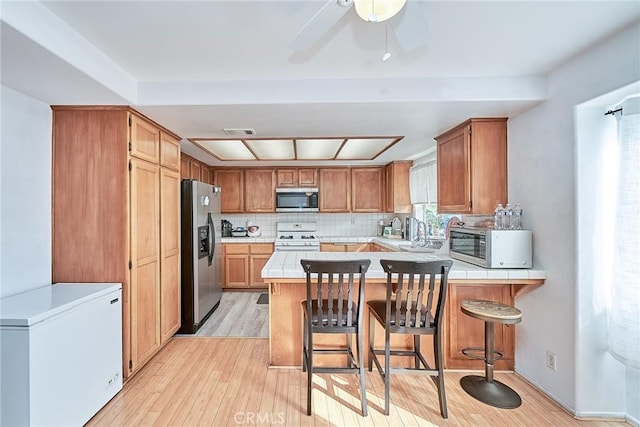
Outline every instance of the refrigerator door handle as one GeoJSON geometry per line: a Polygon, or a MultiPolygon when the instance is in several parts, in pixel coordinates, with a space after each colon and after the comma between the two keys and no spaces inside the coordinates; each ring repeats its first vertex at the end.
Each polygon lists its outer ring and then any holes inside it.
{"type": "Polygon", "coordinates": [[[211,212],[207,213],[207,224],[209,227],[209,233],[210,241],[208,259],[208,265],[211,266],[213,261],[215,244],[215,230],[213,222],[211,212]]]}

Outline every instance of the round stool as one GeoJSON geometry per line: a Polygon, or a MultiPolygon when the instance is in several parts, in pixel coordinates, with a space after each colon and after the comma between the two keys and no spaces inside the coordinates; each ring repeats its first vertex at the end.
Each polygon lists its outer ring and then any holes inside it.
{"type": "Polygon", "coordinates": [[[521,399],[517,392],[501,382],[493,379],[494,362],[503,358],[503,353],[494,350],[494,323],[509,324],[516,324],[521,321],[522,313],[517,308],[496,302],[483,300],[466,300],[461,302],[461,309],[463,313],[471,317],[485,321],[485,348],[471,347],[463,349],[462,353],[470,357],[485,360],[485,376],[470,375],[461,378],[460,383],[464,390],[479,401],[495,407],[509,409],[518,408],[521,404],[521,399]],[[479,356],[473,353],[483,350],[483,355],[479,356]]]}

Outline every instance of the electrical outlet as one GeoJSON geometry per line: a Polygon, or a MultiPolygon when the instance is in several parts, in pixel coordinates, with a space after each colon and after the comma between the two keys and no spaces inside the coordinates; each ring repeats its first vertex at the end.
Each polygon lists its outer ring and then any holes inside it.
{"type": "Polygon", "coordinates": [[[356,218],[351,218],[351,225],[355,225],[356,220],[354,219],[356,218]]]}
{"type": "Polygon", "coordinates": [[[556,354],[550,351],[546,351],[546,366],[555,371],[557,370],[556,359],[556,354]]]}

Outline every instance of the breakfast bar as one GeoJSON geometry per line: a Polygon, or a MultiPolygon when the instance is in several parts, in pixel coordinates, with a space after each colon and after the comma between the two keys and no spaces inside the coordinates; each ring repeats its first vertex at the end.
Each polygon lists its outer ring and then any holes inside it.
{"type": "MultiPolygon", "coordinates": [[[[365,287],[365,300],[384,299],[386,294],[386,277],[380,263],[380,259],[397,259],[417,261],[449,259],[446,255],[427,253],[395,252],[275,252],[263,268],[262,277],[269,289],[269,316],[270,366],[301,366],[302,315],[301,304],[306,298],[305,276],[300,263],[301,259],[340,260],[371,259],[371,265],[366,275],[365,287]]],[[[469,299],[484,299],[515,306],[515,299],[520,293],[544,284],[546,272],[538,269],[486,269],[455,260],[449,275],[448,293],[444,321],[444,366],[448,369],[483,369],[482,361],[470,359],[462,354],[462,349],[468,347],[482,347],[484,340],[484,330],[482,324],[462,314],[459,302],[469,299]]],[[[496,370],[513,370],[515,351],[515,328],[511,325],[500,325],[495,332],[495,347],[504,352],[504,358],[496,363],[496,370]]],[[[395,346],[408,346],[412,343],[400,336],[395,346]]],[[[369,314],[365,306],[364,321],[364,331],[368,330],[369,314]]],[[[423,337],[422,345],[431,345],[431,337],[423,337]]],[[[364,333],[364,348],[368,348],[368,335],[364,333]]],[[[383,338],[383,333],[376,333],[376,341],[383,338]]]]}

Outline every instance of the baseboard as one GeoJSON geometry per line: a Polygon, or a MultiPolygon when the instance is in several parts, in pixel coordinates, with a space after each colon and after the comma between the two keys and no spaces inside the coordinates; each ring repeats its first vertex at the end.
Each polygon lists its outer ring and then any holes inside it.
{"type": "Polygon", "coordinates": [[[603,412],[582,412],[584,411],[577,412],[566,403],[555,396],[550,392],[527,376],[517,371],[514,373],[525,380],[533,387],[560,406],[565,411],[574,418],[581,421],[627,421],[635,427],[640,427],[638,420],[635,420],[623,413],[603,412]]]}

